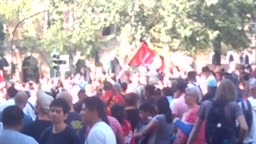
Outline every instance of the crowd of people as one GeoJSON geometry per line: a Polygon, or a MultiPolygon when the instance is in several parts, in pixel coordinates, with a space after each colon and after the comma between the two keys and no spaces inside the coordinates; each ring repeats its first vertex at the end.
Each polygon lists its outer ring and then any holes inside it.
{"type": "Polygon", "coordinates": [[[41,77],[39,84],[31,81],[24,84],[17,81],[15,82],[1,83],[0,106],[0,144],[241,144],[256,144],[256,73],[255,68],[244,68],[239,67],[235,64],[231,64],[228,71],[221,69],[216,71],[212,70],[207,66],[203,67],[200,74],[195,71],[191,70],[187,72],[185,77],[180,76],[177,69],[175,74],[167,73],[150,76],[143,73],[134,72],[124,75],[123,79],[116,80],[113,74],[106,75],[101,71],[92,71],[89,75],[89,79],[84,75],[79,73],[74,76],[70,76],[55,78],[41,77]],[[175,75],[175,79],[169,78],[175,75]]]}

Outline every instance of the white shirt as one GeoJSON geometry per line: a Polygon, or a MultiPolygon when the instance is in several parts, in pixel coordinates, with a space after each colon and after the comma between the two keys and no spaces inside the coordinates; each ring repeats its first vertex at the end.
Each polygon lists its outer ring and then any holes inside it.
{"type": "Polygon", "coordinates": [[[15,103],[14,98],[10,98],[12,99],[9,99],[6,101],[0,104],[0,112],[1,112],[6,108],[9,106],[15,105],[15,103]]]}
{"type": "Polygon", "coordinates": [[[244,143],[248,143],[253,142],[252,144],[256,144],[256,99],[252,97],[249,97],[248,99],[251,104],[252,108],[252,112],[253,116],[252,124],[250,130],[250,131],[244,140],[244,143]]]}
{"type": "Polygon", "coordinates": [[[95,123],[89,132],[88,136],[84,144],[116,144],[116,139],[115,135],[113,131],[110,127],[110,126],[105,123],[106,122],[101,121],[96,123],[95,123]]]}
{"type": "MultiPolygon", "coordinates": [[[[24,113],[30,116],[31,116],[31,117],[34,121],[36,119],[36,115],[35,112],[31,106],[27,103],[23,110],[24,113]]],[[[15,105],[15,101],[14,98],[10,98],[12,99],[9,99],[6,101],[0,104],[0,112],[1,112],[6,108],[9,106],[11,106],[15,105]]]]}

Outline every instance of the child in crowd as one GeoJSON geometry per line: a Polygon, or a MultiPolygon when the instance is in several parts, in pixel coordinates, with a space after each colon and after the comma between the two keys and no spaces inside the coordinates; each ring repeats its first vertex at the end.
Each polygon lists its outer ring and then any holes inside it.
{"type": "Polygon", "coordinates": [[[141,144],[146,143],[149,141],[148,136],[140,136],[139,133],[141,133],[143,130],[145,128],[152,118],[153,117],[154,109],[153,105],[152,105],[148,103],[143,103],[145,104],[140,105],[139,109],[139,113],[140,121],[138,122],[136,127],[134,131],[134,137],[137,144],[141,144]]]}

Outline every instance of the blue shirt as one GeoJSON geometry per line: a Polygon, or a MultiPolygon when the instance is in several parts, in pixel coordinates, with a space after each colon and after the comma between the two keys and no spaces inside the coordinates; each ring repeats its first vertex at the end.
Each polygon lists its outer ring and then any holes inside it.
{"type": "Polygon", "coordinates": [[[15,130],[9,129],[4,129],[0,131],[0,144],[38,144],[38,142],[33,138],[29,136],[23,134],[15,130]]]}

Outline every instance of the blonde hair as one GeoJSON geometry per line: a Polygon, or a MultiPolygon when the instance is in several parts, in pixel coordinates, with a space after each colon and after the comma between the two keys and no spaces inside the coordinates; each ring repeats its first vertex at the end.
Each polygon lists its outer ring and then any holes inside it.
{"type": "Polygon", "coordinates": [[[222,79],[218,88],[217,86],[216,94],[214,99],[218,101],[231,101],[235,100],[235,95],[236,97],[235,92],[236,94],[235,89],[235,85],[231,80],[227,79],[223,79],[223,81],[222,79]]]}

